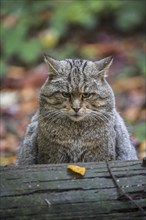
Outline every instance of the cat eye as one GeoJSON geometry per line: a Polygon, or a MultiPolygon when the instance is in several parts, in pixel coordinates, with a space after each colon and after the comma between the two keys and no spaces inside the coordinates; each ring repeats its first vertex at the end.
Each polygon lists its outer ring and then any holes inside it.
{"type": "Polygon", "coordinates": [[[89,93],[83,93],[82,96],[84,98],[88,98],[93,94],[89,93]]]}
{"type": "Polygon", "coordinates": [[[70,98],[70,93],[62,92],[62,96],[66,98],[70,98]]]}

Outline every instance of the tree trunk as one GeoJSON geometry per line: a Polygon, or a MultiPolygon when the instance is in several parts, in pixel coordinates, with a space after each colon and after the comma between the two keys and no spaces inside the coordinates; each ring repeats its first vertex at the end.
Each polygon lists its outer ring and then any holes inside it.
{"type": "Polygon", "coordinates": [[[67,164],[58,164],[38,165],[14,167],[4,167],[0,168],[1,172],[1,180],[0,205],[1,219],[5,220],[9,219],[14,220],[34,220],[56,220],[60,219],[64,220],[68,219],[77,220],[77,219],[84,220],[92,219],[107,220],[114,220],[145,219],[144,214],[136,205],[136,203],[144,210],[146,210],[146,168],[142,167],[142,161],[111,161],[109,164],[113,174],[115,177],[118,184],[126,192],[130,195],[133,201],[131,201],[123,195],[115,183],[108,169],[106,162],[94,163],[79,163],[79,165],[86,167],[86,172],[85,176],[81,176],[72,172],[67,170],[67,164]]]}

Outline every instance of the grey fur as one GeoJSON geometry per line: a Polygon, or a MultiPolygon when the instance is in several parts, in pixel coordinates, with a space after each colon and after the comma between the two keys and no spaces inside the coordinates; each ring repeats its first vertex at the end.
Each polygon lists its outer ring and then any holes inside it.
{"type": "Polygon", "coordinates": [[[111,88],[105,79],[108,70],[113,60],[109,57],[99,61],[95,62],[83,60],[69,60],[57,61],[45,55],[45,60],[49,68],[49,77],[43,86],[40,93],[38,114],[37,112],[27,129],[25,137],[19,153],[17,164],[19,165],[26,164],[42,164],[47,163],[84,162],[110,160],[133,160],[137,159],[136,152],[130,141],[127,129],[122,119],[115,109],[115,100],[113,92],[111,88]]]}

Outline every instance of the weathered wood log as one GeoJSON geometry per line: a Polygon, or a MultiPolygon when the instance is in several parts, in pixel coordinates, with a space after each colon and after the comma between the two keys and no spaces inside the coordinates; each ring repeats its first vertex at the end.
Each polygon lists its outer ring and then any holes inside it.
{"type": "MultiPolygon", "coordinates": [[[[1,168],[1,190],[0,195],[1,211],[1,220],[7,220],[9,219],[14,220],[37,220],[55,220],[60,219],[64,220],[68,219],[77,220],[75,219],[86,220],[90,219],[109,220],[142,219],[146,219],[143,213],[139,210],[135,204],[120,193],[111,176],[107,168],[107,165],[104,161],[99,163],[80,163],[80,165],[85,166],[87,170],[84,177],[78,175],[70,172],[67,169],[67,164],[47,165],[38,165],[18,167],[7,167],[1,168]]],[[[119,185],[123,188],[142,209],[146,210],[146,168],[142,167],[142,161],[111,161],[109,164],[114,175],[119,185]]]]}

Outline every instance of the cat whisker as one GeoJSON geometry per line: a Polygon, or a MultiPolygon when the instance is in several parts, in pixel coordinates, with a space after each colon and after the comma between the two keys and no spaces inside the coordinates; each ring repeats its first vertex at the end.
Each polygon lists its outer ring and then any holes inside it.
{"type": "Polygon", "coordinates": [[[97,121],[101,121],[105,123],[107,122],[101,117],[101,115],[94,112],[94,113],[91,114],[92,118],[96,119],[97,121]]]}
{"type": "Polygon", "coordinates": [[[44,122],[45,119],[47,119],[45,123],[45,126],[48,121],[51,122],[49,123],[55,122],[59,119],[61,119],[61,115],[60,112],[56,111],[55,111],[51,110],[53,111],[49,111],[39,120],[44,122]]]}
{"type": "MultiPolygon", "coordinates": [[[[110,119],[103,113],[99,112],[95,111],[97,112],[93,112],[91,113],[95,116],[93,117],[96,117],[104,122],[104,123],[109,122],[110,122],[110,119]]],[[[109,117],[111,117],[110,115],[109,117]]]]}
{"type": "Polygon", "coordinates": [[[101,112],[101,116],[108,122],[110,122],[109,118],[105,115],[102,113],[101,112]]]}
{"type": "Polygon", "coordinates": [[[54,110],[50,110],[46,109],[49,111],[45,112],[45,114],[43,114],[44,118],[48,115],[50,116],[56,114],[57,114],[60,112],[57,110],[58,111],[54,110]]]}
{"type": "Polygon", "coordinates": [[[104,117],[105,117],[109,120],[107,121],[110,121],[112,120],[113,122],[114,117],[112,113],[108,112],[107,113],[103,113],[104,117]]]}

